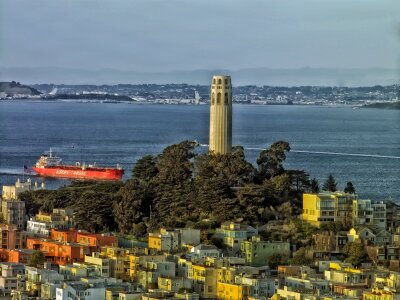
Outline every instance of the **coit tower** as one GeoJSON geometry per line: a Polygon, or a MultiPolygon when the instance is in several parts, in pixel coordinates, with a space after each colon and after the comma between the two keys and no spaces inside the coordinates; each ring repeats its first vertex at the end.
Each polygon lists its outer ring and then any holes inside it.
{"type": "Polygon", "coordinates": [[[210,118],[209,149],[210,153],[221,154],[225,154],[231,151],[232,145],[232,89],[230,76],[217,75],[212,78],[210,101],[210,118]]]}

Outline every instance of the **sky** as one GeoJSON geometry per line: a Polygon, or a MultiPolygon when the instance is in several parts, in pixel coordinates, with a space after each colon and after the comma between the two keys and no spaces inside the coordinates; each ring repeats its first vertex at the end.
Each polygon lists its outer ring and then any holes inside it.
{"type": "Polygon", "coordinates": [[[182,1],[174,0],[0,0],[0,67],[58,67],[94,70],[106,68],[141,71],[161,71],[211,69],[276,68],[400,68],[400,0],[242,0],[200,0],[182,1]]]}

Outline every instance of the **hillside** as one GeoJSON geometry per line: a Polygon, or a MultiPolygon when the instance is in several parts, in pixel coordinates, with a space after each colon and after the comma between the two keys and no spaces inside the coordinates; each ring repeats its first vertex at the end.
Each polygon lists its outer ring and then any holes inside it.
{"type": "Polygon", "coordinates": [[[10,82],[0,82],[0,93],[5,93],[7,97],[12,97],[16,95],[24,95],[29,96],[40,95],[41,93],[35,89],[25,85],[22,85],[18,82],[12,81],[10,82]]]}

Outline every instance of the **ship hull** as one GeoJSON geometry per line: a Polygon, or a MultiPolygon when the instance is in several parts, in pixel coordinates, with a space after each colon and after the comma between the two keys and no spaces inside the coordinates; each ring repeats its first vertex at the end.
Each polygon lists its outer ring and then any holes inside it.
{"type": "Polygon", "coordinates": [[[57,166],[55,167],[31,167],[39,176],[45,177],[60,178],[70,179],[91,180],[121,180],[124,171],[121,169],[104,168],[104,169],[89,168],[83,169],[78,167],[66,166],[61,167],[57,166]]]}

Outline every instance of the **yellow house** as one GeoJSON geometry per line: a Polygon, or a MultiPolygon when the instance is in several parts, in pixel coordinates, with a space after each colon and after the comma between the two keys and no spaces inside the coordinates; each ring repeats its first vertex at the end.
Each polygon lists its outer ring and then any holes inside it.
{"type": "Polygon", "coordinates": [[[237,272],[236,268],[232,267],[221,267],[217,269],[217,282],[226,283],[234,283],[235,281],[235,276],[237,272]]]}
{"type": "Polygon", "coordinates": [[[363,296],[363,300],[394,300],[395,298],[395,294],[392,292],[377,288],[374,288],[370,291],[364,291],[362,295],[363,296]]]}
{"type": "Polygon", "coordinates": [[[177,277],[173,278],[169,277],[165,277],[159,276],[158,279],[158,289],[169,291],[177,292],[182,289],[191,290],[192,286],[192,283],[190,279],[182,277],[177,277]]]}
{"type": "Polygon", "coordinates": [[[223,300],[240,300],[244,299],[244,295],[243,286],[241,285],[233,284],[218,282],[217,285],[217,298],[223,300]]]}
{"type": "Polygon", "coordinates": [[[351,221],[353,216],[352,213],[353,201],[356,195],[338,192],[323,192],[316,194],[303,194],[303,208],[302,219],[307,222],[313,225],[318,226],[324,223],[342,221],[351,221]]]}
{"type": "Polygon", "coordinates": [[[216,268],[199,265],[192,265],[193,278],[193,286],[195,293],[199,293],[200,297],[205,298],[215,298],[217,293],[217,273],[216,268]]]}
{"type": "Polygon", "coordinates": [[[148,240],[148,247],[151,249],[155,249],[160,252],[163,251],[168,252],[172,251],[173,245],[173,240],[172,235],[168,233],[164,234],[165,233],[149,233],[148,240]]]}
{"type": "Polygon", "coordinates": [[[129,256],[128,258],[129,252],[125,249],[117,247],[108,246],[106,247],[102,247],[100,252],[99,257],[104,258],[109,258],[109,277],[112,277],[120,279],[128,279],[129,275],[129,256]]]}

